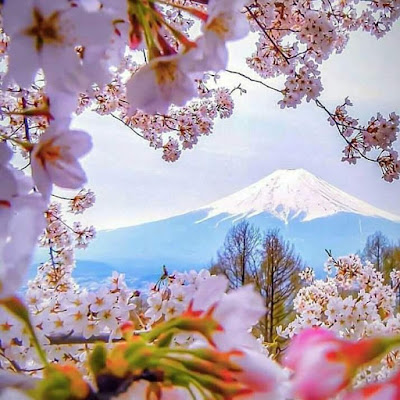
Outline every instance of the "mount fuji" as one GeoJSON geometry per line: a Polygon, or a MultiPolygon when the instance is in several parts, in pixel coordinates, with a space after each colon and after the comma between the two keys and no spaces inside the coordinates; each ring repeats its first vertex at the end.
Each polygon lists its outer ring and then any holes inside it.
{"type": "Polygon", "coordinates": [[[82,275],[88,279],[102,275],[109,275],[113,268],[126,273],[128,279],[144,282],[157,279],[164,263],[169,270],[207,267],[222,245],[227,232],[236,222],[246,219],[263,230],[278,228],[283,238],[291,242],[306,264],[316,268],[317,275],[321,275],[326,256],[325,249],[330,249],[337,256],[356,252],[364,247],[367,236],[378,230],[382,231],[389,239],[396,240],[400,238],[400,217],[372,206],[342,191],[303,169],[294,170],[278,170],[258,182],[222,199],[188,213],[162,220],[135,226],[99,232],[98,236],[87,250],[78,252],[76,276],[82,275]]]}
{"type": "Polygon", "coordinates": [[[340,190],[303,169],[291,169],[287,170],[278,170],[265,178],[246,188],[200,209],[208,211],[206,219],[226,214],[236,218],[250,218],[265,212],[287,224],[292,220],[298,219],[302,222],[311,221],[315,219],[327,217],[340,213],[351,213],[369,217],[382,218],[394,222],[400,223],[400,217],[378,209],[340,190]]]}

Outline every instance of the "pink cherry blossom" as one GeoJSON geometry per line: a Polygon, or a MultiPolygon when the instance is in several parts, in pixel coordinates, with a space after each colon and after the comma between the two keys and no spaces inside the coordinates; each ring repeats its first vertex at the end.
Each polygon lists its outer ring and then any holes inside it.
{"type": "Polygon", "coordinates": [[[210,1],[208,11],[208,17],[206,22],[202,28],[204,35],[197,40],[198,49],[194,50],[196,59],[196,68],[198,69],[218,71],[222,69],[226,68],[228,60],[228,52],[226,46],[226,42],[241,39],[248,33],[249,27],[245,15],[240,13],[242,7],[245,2],[241,1],[219,2],[221,1],[210,1]]]}
{"type": "Polygon", "coordinates": [[[148,64],[139,69],[127,83],[127,98],[130,105],[131,115],[139,109],[148,113],[153,114],[159,113],[163,114],[167,113],[170,105],[184,106],[189,99],[193,98],[196,94],[194,79],[188,72],[186,66],[188,55],[176,54],[171,56],[161,57],[154,59],[148,64]]]}
{"type": "Polygon", "coordinates": [[[311,328],[301,332],[292,340],[284,358],[284,365],[294,371],[293,384],[293,391],[301,400],[322,400],[332,397],[348,386],[355,375],[357,368],[368,362],[372,361],[384,352],[385,346],[389,349],[390,344],[385,342],[385,339],[365,339],[353,342],[337,338],[332,331],[316,328],[311,328]]]}
{"type": "Polygon", "coordinates": [[[247,395],[238,397],[244,400],[285,400],[289,398],[289,392],[290,388],[288,371],[286,371],[277,363],[264,354],[259,351],[242,349],[242,356],[233,356],[232,360],[243,369],[236,374],[236,379],[252,389],[252,393],[247,395]]]}
{"type": "Polygon", "coordinates": [[[74,130],[70,130],[61,125],[52,125],[40,138],[39,142],[33,146],[31,157],[32,175],[35,183],[42,194],[47,198],[50,196],[53,184],[64,188],[79,189],[86,181],[86,176],[77,159],[86,154],[92,148],[91,138],[86,132],[74,130]]]}
{"type": "MultiPolygon", "coordinates": [[[[63,91],[67,88],[86,89],[93,81],[93,74],[88,74],[85,70],[86,64],[92,61],[87,57],[88,53],[82,55],[82,61],[78,56],[75,46],[84,46],[91,49],[103,49],[111,35],[111,20],[106,16],[100,13],[89,13],[81,7],[72,7],[65,1],[41,0],[14,0],[5,2],[2,12],[5,30],[11,38],[9,54],[9,67],[8,78],[13,79],[23,87],[28,87],[32,83],[39,68],[43,69],[49,85],[55,87],[60,87],[63,91]],[[77,81],[83,86],[77,87],[77,81]]],[[[97,67],[96,76],[101,68],[97,67]]]]}

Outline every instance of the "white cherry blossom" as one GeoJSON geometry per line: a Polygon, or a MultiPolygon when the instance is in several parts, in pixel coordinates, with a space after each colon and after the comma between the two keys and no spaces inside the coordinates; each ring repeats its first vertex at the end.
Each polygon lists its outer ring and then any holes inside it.
{"type": "Polygon", "coordinates": [[[206,23],[202,26],[203,36],[197,40],[198,49],[194,50],[196,57],[196,66],[193,65],[194,68],[199,68],[203,70],[210,70],[217,71],[226,68],[228,60],[228,52],[226,46],[226,42],[240,39],[246,36],[249,30],[249,26],[245,16],[239,12],[246,1],[235,1],[229,2],[211,1],[208,10],[209,14],[206,23]]]}
{"type": "Polygon", "coordinates": [[[155,58],[136,72],[127,84],[127,96],[130,106],[130,113],[133,114],[139,109],[148,113],[153,114],[157,113],[166,114],[171,104],[178,106],[184,106],[189,99],[193,98],[196,94],[196,90],[194,81],[194,77],[190,76],[187,69],[188,55],[176,54],[170,56],[155,58]]]}
{"type": "Polygon", "coordinates": [[[162,294],[159,292],[154,292],[147,300],[147,304],[148,302],[149,307],[145,313],[146,318],[150,318],[151,322],[155,322],[157,321],[162,317],[163,313],[163,301],[162,294]]]}
{"type": "Polygon", "coordinates": [[[111,293],[104,287],[102,288],[96,292],[90,292],[88,295],[88,300],[90,305],[90,309],[91,311],[96,313],[100,311],[109,310],[110,306],[115,302],[115,295],[111,293]]]}
{"type": "Polygon", "coordinates": [[[91,75],[85,71],[85,64],[91,62],[83,51],[79,57],[75,46],[82,46],[89,49],[102,49],[107,44],[111,34],[111,20],[103,13],[89,13],[81,7],[71,7],[66,0],[14,0],[5,2],[2,12],[5,32],[11,37],[9,53],[9,65],[8,80],[13,79],[21,86],[28,87],[33,81],[36,74],[41,67],[44,71],[49,86],[58,87],[63,91],[75,92],[88,87],[90,83],[94,82],[91,75]]]}
{"type": "Polygon", "coordinates": [[[0,297],[12,296],[22,283],[32,258],[32,254],[38,237],[45,225],[43,214],[45,206],[43,200],[40,195],[30,192],[33,187],[32,181],[20,171],[16,170],[8,163],[11,155],[10,150],[6,143],[2,142],[0,146],[0,223],[1,227],[0,234],[0,297]],[[24,229],[20,229],[23,225],[24,229]]]}
{"type": "Polygon", "coordinates": [[[33,146],[31,157],[32,175],[35,183],[42,194],[47,198],[50,196],[53,184],[64,188],[79,189],[86,181],[86,177],[85,173],[77,160],[84,155],[91,149],[92,145],[90,136],[86,132],[75,130],[68,130],[65,125],[51,125],[40,138],[39,142],[33,146]]]}

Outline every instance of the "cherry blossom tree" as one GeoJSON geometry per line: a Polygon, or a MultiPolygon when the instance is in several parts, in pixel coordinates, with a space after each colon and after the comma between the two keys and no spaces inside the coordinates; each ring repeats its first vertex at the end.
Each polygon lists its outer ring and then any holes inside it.
{"type": "MultiPolygon", "coordinates": [[[[323,328],[336,333],[341,337],[355,340],[366,337],[372,337],[378,334],[383,335],[400,334],[400,317],[396,308],[396,290],[384,283],[383,273],[379,271],[369,262],[362,264],[358,256],[335,258],[331,257],[325,265],[329,276],[324,280],[315,280],[311,270],[301,274],[302,278],[309,284],[305,287],[300,289],[294,302],[296,317],[285,329],[280,331],[281,335],[291,338],[306,328],[315,327],[323,328]]],[[[397,350],[386,355],[380,362],[361,371],[355,380],[359,383],[379,379],[389,376],[392,370],[398,367],[399,352],[397,350]]]]}

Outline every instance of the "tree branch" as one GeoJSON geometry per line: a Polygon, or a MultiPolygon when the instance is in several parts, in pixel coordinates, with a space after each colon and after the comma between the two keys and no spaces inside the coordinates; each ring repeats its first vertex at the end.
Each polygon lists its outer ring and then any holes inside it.
{"type": "Polygon", "coordinates": [[[265,87],[269,89],[277,92],[282,94],[282,91],[267,84],[262,81],[255,79],[252,78],[241,72],[225,69],[226,72],[240,76],[243,78],[252,82],[260,84],[265,87]]]}
{"type": "MultiPolygon", "coordinates": [[[[126,340],[122,338],[111,338],[111,334],[105,334],[97,335],[86,338],[81,335],[74,335],[72,330],[69,334],[59,335],[50,335],[45,337],[49,340],[49,345],[60,345],[83,344],[89,344],[99,342],[105,342],[103,343],[114,342],[112,343],[119,342],[126,340]]],[[[144,330],[133,331],[133,335],[137,336],[144,332],[144,330]]]]}
{"type": "Polygon", "coordinates": [[[283,57],[286,62],[290,65],[290,59],[286,56],[282,50],[275,42],[272,38],[267,31],[267,30],[263,24],[258,20],[256,16],[248,6],[245,6],[246,9],[250,15],[254,20],[268,39],[272,44],[279,54],[283,57]]]}
{"type": "MultiPolygon", "coordinates": [[[[338,123],[335,119],[333,114],[322,104],[320,100],[316,99],[315,98],[315,102],[317,106],[325,111],[329,116],[335,124],[336,127],[340,135],[350,147],[360,155],[360,157],[364,158],[366,160],[371,162],[378,163],[378,160],[370,158],[363,153],[355,146],[354,146],[352,142],[347,139],[347,138],[342,132],[340,128],[343,124],[338,123]]],[[[349,127],[350,128],[354,129],[355,128],[349,127]]]]}

